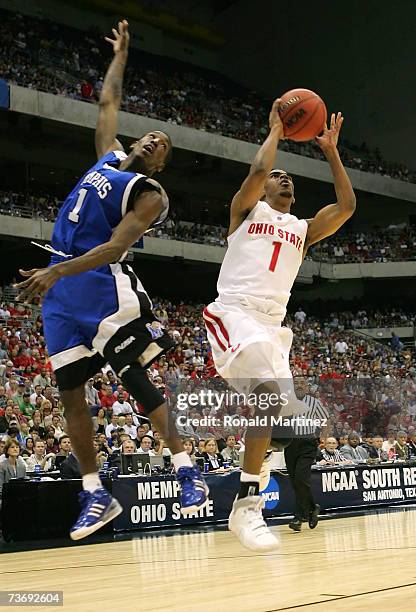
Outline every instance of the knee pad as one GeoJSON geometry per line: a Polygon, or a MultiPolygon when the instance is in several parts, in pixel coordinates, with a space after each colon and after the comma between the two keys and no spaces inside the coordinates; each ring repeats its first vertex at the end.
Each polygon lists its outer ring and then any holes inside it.
{"type": "Polygon", "coordinates": [[[124,371],[121,377],[123,384],[127,390],[133,397],[137,401],[143,406],[146,415],[147,415],[163,404],[165,399],[158,389],[155,387],[149,379],[145,370],[137,363],[134,363],[124,371]]]}

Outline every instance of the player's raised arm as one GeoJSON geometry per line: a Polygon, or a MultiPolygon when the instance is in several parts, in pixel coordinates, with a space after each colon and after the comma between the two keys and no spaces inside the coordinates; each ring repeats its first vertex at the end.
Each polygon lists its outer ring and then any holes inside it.
{"type": "Polygon", "coordinates": [[[118,261],[123,255],[146,231],[159,216],[166,205],[166,192],[154,179],[148,179],[155,189],[142,192],[136,199],[132,210],[127,213],[114,231],[109,241],[94,248],[82,255],[42,269],[33,269],[28,271],[20,270],[21,275],[29,278],[14,286],[20,290],[19,299],[24,299],[28,301],[35,296],[46,292],[62,277],[75,275],[118,261]]]}
{"type": "Polygon", "coordinates": [[[232,201],[231,207],[230,234],[240,225],[248,213],[257,203],[264,192],[264,185],[273,167],[276,156],[279,140],[283,138],[283,125],[278,110],[280,102],[280,97],[273,104],[269,117],[269,123],[270,131],[268,136],[258,151],[252,164],[248,175],[235,195],[232,201]]]}
{"type": "Polygon", "coordinates": [[[124,149],[116,138],[118,125],[117,116],[121,103],[124,72],[127,63],[129,39],[128,26],[128,22],[125,20],[118,23],[118,30],[113,29],[114,40],[107,37],[104,39],[113,45],[114,57],[108,69],[104,79],[99,101],[99,112],[95,135],[95,145],[98,159],[111,150],[124,149]]]}
{"type": "Polygon", "coordinates": [[[343,116],[339,111],[336,117],[334,113],[331,115],[330,130],[326,126],[322,136],[316,138],[316,142],[321,148],[330,166],[334,179],[334,185],[337,198],[337,202],[321,209],[313,219],[309,220],[309,225],[305,244],[305,248],[336,232],[354,213],[356,206],[356,200],[352,185],[347,173],[341,161],[337,147],[339,134],[343,121],[343,116]]]}

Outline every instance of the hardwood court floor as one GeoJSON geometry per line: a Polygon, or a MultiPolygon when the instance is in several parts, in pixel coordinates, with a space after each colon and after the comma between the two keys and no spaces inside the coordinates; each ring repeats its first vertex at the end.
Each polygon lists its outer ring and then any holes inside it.
{"type": "MultiPolygon", "coordinates": [[[[311,532],[307,527],[302,533],[292,533],[285,524],[272,529],[281,533],[282,547],[277,553],[254,554],[240,546],[232,534],[223,529],[202,528],[195,530],[146,532],[132,539],[95,544],[0,554],[0,589],[64,590],[64,610],[75,612],[134,610],[197,612],[207,607],[218,612],[225,610],[272,612],[305,608],[320,611],[387,609],[403,612],[414,610],[416,595],[416,508],[407,508],[321,521],[317,529],[311,532]]],[[[41,610],[62,609],[41,607],[41,610]]]]}

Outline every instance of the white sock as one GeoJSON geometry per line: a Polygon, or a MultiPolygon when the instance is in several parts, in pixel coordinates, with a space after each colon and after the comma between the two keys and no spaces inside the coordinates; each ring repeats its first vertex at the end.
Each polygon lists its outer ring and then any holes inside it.
{"type": "Polygon", "coordinates": [[[181,451],[183,452],[176,453],[172,455],[172,461],[176,472],[180,467],[193,467],[190,457],[186,451],[181,451]]]}
{"type": "Polygon", "coordinates": [[[240,482],[260,482],[260,475],[256,475],[247,473],[243,471],[241,473],[240,482]]]}
{"type": "Polygon", "coordinates": [[[96,473],[91,473],[87,474],[82,477],[83,485],[83,489],[92,493],[93,492],[99,488],[103,486],[99,477],[98,472],[94,472],[96,473]]]}

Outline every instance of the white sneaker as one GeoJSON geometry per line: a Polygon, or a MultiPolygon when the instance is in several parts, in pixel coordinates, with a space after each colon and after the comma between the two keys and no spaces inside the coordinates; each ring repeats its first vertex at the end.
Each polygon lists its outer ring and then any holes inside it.
{"type": "Polygon", "coordinates": [[[262,513],[265,503],[263,497],[255,495],[235,500],[229,518],[228,524],[229,530],[233,532],[238,538],[243,546],[254,551],[271,551],[277,549],[280,545],[279,539],[270,531],[265,522],[262,513]]]}
{"type": "Polygon", "coordinates": [[[261,467],[260,473],[259,490],[264,491],[268,486],[270,481],[271,465],[272,451],[267,451],[265,458],[261,467]]]}

